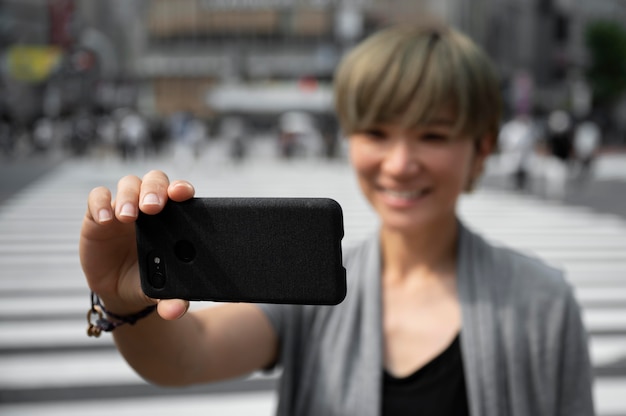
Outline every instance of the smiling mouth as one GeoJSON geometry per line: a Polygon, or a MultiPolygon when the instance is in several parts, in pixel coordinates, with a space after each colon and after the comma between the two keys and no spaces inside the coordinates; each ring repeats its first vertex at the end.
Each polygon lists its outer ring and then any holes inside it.
{"type": "Polygon", "coordinates": [[[382,192],[387,195],[395,199],[410,201],[418,199],[422,197],[430,192],[428,188],[417,190],[404,190],[404,191],[382,188],[382,192]]]}

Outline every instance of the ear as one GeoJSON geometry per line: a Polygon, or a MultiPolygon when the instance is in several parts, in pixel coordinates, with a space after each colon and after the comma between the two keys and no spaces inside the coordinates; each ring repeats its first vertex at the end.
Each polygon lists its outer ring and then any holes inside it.
{"type": "Polygon", "coordinates": [[[490,134],[486,134],[476,141],[476,156],[484,161],[490,154],[494,151],[496,143],[496,137],[490,134]]]}
{"type": "Polygon", "coordinates": [[[496,139],[493,135],[485,135],[475,141],[475,149],[474,158],[472,164],[470,177],[466,189],[467,192],[472,192],[475,186],[483,172],[487,158],[494,150],[496,139]]]}

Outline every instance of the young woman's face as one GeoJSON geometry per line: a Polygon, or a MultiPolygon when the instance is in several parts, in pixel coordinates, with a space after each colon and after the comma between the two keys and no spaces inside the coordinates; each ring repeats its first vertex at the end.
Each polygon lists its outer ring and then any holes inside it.
{"type": "Polygon", "coordinates": [[[474,140],[467,137],[454,137],[453,132],[453,119],[443,114],[430,123],[410,130],[391,124],[376,125],[364,131],[353,134],[349,137],[350,155],[362,191],[378,214],[384,227],[406,232],[415,231],[448,221],[456,221],[456,203],[459,196],[480,172],[488,152],[487,143],[477,147],[474,140]]]}

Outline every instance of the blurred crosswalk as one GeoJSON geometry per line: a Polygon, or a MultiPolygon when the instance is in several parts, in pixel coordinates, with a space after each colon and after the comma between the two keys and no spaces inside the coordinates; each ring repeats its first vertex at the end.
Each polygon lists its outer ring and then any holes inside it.
{"type": "MultiPolygon", "coordinates": [[[[150,169],[159,168],[169,173],[171,179],[186,178],[194,183],[198,196],[322,196],[336,199],[344,207],[345,243],[357,241],[376,228],[376,219],[360,194],[347,162],[314,160],[280,161],[268,156],[237,165],[210,153],[198,161],[144,160],[130,164],[111,160],[75,160],[67,162],[46,177],[30,185],[0,207],[0,415],[157,415],[175,412],[198,412],[229,415],[271,415],[275,406],[274,377],[267,375],[184,389],[159,388],[148,384],[135,374],[116,352],[109,333],[97,339],[86,336],[86,316],[89,305],[89,294],[78,261],[78,238],[88,192],[95,186],[105,185],[115,189],[118,178],[129,173],[141,176],[150,169]]],[[[594,393],[599,416],[626,415],[626,221],[620,218],[504,192],[480,189],[461,200],[460,213],[468,224],[482,231],[488,238],[537,254],[566,269],[584,310],[584,319],[590,332],[592,357],[597,377],[594,393]]]]}

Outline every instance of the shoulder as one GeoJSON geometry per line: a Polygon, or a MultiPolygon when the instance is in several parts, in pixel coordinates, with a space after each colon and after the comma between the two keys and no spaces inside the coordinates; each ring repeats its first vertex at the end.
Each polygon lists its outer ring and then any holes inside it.
{"type": "Polygon", "coordinates": [[[492,311],[494,319],[510,332],[516,328],[524,328],[535,335],[527,334],[527,337],[548,333],[561,334],[565,327],[573,333],[584,333],[581,318],[581,310],[572,286],[568,281],[563,270],[530,253],[526,253],[502,244],[488,241],[474,232],[465,244],[472,247],[465,250],[465,256],[470,255],[474,258],[464,261],[470,266],[464,270],[466,282],[459,281],[461,295],[467,312],[473,314],[480,313],[481,307],[492,311]]]}
{"type": "Polygon", "coordinates": [[[499,291],[501,295],[505,295],[524,301],[529,301],[531,297],[536,300],[547,299],[552,299],[563,296],[567,297],[571,296],[572,287],[566,279],[564,271],[560,268],[550,264],[545,260],[529,252],[525,252],[507,245],[489,240],[465,227],[466,245],[471,246],[464,251],[475,258],[469,260],[482,275],[476,277],[476,282],[481,282],[494,288],[499,291]]]}
{"type": "Polygon", "coordinates": [[[565,280],[565,272],[561,269],[555,266],[549,264],[543,259],[531,253],[523,252],[507,246],[492,244],[493,250],[511,274],[511,279],[514,279],[516,286],[526,286],[533,287],[540,290],[546,290],[550,292],[558,292],[569,291],[570,287],[569,283],[565,280]]]}

